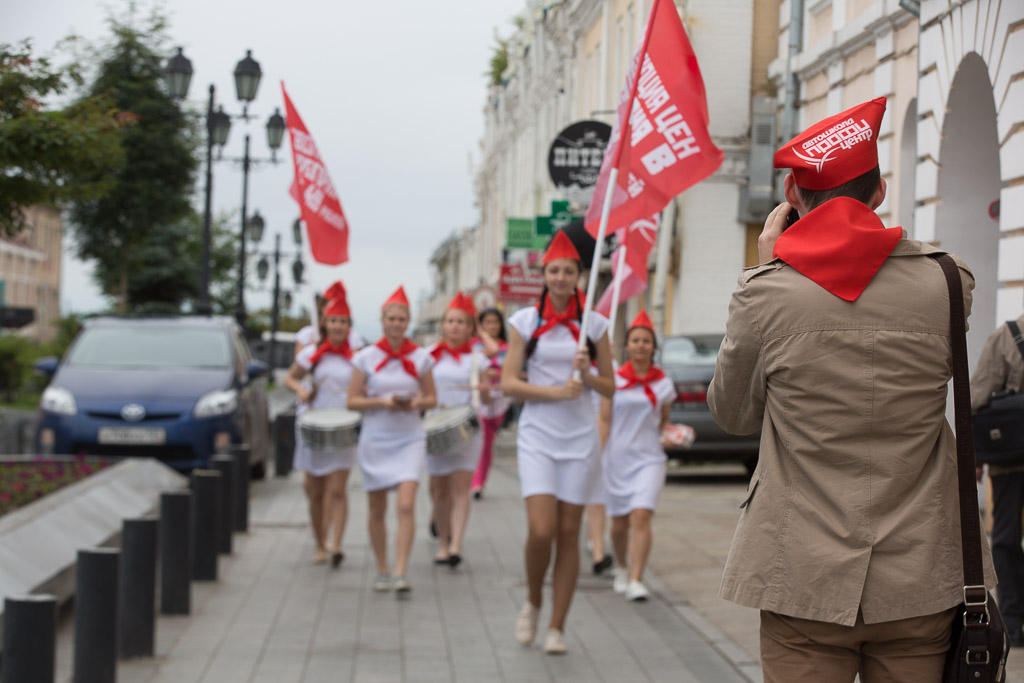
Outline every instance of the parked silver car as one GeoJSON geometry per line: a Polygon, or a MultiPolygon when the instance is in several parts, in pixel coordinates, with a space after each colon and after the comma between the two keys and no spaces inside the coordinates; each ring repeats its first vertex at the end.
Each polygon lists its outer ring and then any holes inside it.
{"type": "Polygon", "coordinates": [[[676,399],[671,408],[671,423],[690,425],[696,431],[696,439],[691,449],[674,449],[666,451],[669,457],[687,462],[728,461],[740,461],[752,472],[757,462],[760,434],[737,436],[726,433],[715,422],[707,405],[707,391],[714,374],[716,358],[725,334],[671,336],[661,340],[656,362],[674,382],[677,394],[676,399]]]}

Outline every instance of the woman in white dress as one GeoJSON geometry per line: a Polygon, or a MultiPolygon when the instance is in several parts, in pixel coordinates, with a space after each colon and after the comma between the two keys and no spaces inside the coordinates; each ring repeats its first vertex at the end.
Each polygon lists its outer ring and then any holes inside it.
{"type": "Polygon", "coordinates": [[[524,402],[517,433],[518,468],[528,521],[525,561],[529,592],[516,624],[515,635],[520,644],[528,645],[535,639],[541,604],[543,582],[555,547],[551,620],[544,644],[545,653],[555,654],[565,653],[564,626],[576,585],[579,563],[579,535],[583,510],[592,492],[599,454],[596,414],[590,394],[591,390],[610,396],[614,390],[606,318],[596,313],[590,315],[584,352],[577,352],[582,312],[582,297],[576,286],[582,269],[579,253],[562,230],[557,232],[543,258],[544,291],[537,306],[521,309],[509,317],[508,353],[502,371],[501,391],[524,402]],[[597,359],[598,374],[588,372],[592,357],[597,359]],[[518,375],[526,362],[526,381],[518,375]]]}
{"type": "Polygon", "coordinates": [[[377,343],[366,347],[357,354],[353,362],[355,369],[349,388],[348,409],[364,412],[357,450],[364,489],[368,495],[368,530],[378,566],[378,574],[373,590],[386,591],[393,587],[399,595],[406,594],[412,589],[406,575],[415,529],[415,497],[426,454],[426,436],[419,413],[436,405],[436,396],[431,371],[433,360],[428,353],[405,337],[410,318],[409,301],[400,286],[382,306],[383,336],[377,343]],[[385,519],[388,490],[396,490],[397,529],[395,567],[393,581],[388,563],[385,519]]]}
{"type": "MultiPolygon", "coordinates": [[[[351,331],[351,317],[343,285],[339,280],[328,291],[328,299],[319,319],[327,334],[319,345],[307,344],[298,354],[285,379],[285,386],[297,395],[296,425],[309,409],[346,407],[348,386],[352,373],[351,358],[361,344],[357,334],[351,331]]],[[[332,566],[337,567],[343,561],[342,540],[348,512],[347,481],[355,456],[355,448],[318,450],[301,443],[298,433],[293,468],[304,472],[304,486],[308,501],[311,525],[316,545],[314,563],[325,563],[329,552],[332,566]],[[328,533],[332,536],[329,548],[327,542],[328,533]]]]}
{"type": "MultiPolygon", "coordinates": [[[[434,513],[433,517],[440,543],[434,562],[454,568],[460,564],[462,543],[468,523],[470,504],[470,488],[481,450],[482,436],[478,430],[476,435],[462,447],[447,453],[428,453],[427,462],[434,513]]],[[[440,407],[473,407],[474,401],[470,385],[477,384],[480,402],[490,404],[490,395],[486,388],[480,385],[480,369],[488,363],[486,356],[473,348],[471,341],[475,325],[475,308],[471,300],[459,292],[451,302],[442,319],[442,341],[431,347],[430,353],[434,360],[432,371],[440,407]]]]}
{"type": "Polygon", "coordinates": [[[618,566],[614,571],[613,589],[631,601],[645,601],[649,593],[642,580],[652,543],[651,520],[657,499],[664,485],[667,459],[662,438],[663,429],[668,425],[671,404],[676,395],[674,384],[659,367],[651,365],[656,343],[653,326],[645,312],[641,311],[627,330],[625,349],[628,360],[615,374],[616,392],[611,399],[603,398],[601,409],[601,434],[604,444],[604,475],[608,513],[612,518],[612,540],[618,566]]]}

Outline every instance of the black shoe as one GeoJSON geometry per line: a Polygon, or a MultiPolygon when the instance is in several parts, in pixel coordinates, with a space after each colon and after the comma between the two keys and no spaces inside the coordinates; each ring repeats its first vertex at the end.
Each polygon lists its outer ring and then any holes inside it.
{"type": "Polygon", "coordinates": [[[473,496],[474,500],[481,500],[482,498],[482,490],[477,490],[473,492],[473,496]]]}
{"type": "Polygon", "coordinates": [[[599,575],[611,567],[613,563],[613,559],[611,555],[605,554],[601,560],[593,563],[593,571],[594,575],[599,575]]]}
{"type": "Polygon", "coordinates": [[[453,569],[457,567],[461,564],[462,560],[461,555],[457,554],[451,554],[448,559],[449,566],[453,569]]]}
{"type": "Polygon", "coordinates": [[[344,553],[339,550],[334,550],[331,555],[331,564],[332,568],[336,568],[340,566],[344,558],[344,553]]]}
{"type": "Polygon", "coordinates": [[[438,535],[435,523],[432,519],[429,525],[429,530],[431,537],[436,538],[438,537],[438,535]]]}
{"type": "Polygon", "coordinates": [[[436,565],[442,566],[446,565],[450,565],[451,561],[451,556],[442,558],[438,557],[434,557],[433,562],[436,565]]]}

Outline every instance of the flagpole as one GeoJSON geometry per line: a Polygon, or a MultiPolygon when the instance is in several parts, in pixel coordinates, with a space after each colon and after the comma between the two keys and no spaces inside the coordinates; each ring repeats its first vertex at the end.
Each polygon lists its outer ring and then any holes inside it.
{"type": "MultiPolygon", "coordinates": [[[[617,185],[618,169],[624,147],[627,143],[626,135],[633,103],[636,98],[640,69],[649,45],[653,28],[652,24],[661,0],[654,0],[646,26],[644,40],[636,67],[630,94],[624,114],[621,118],[622,128],[619,132],[619,137],[615,160],[610,169],[601,217],[589,276],[586,299],[581,324],[581,332],[578,343],[577,351],[583,351],[589,336],[589,321],[593,308],[603,241],[607,232],[607,227],[614,191],[617,185]]],[[[573,370],[573,379],[580,382],[583,374],[578,370],[573,370]]]]}
{"type": "Polygon", "coordinates": [[[611,306],[609,318],[609,331],[610,340],[614,333],[620,298],[621,286],[624,270],[625,257],[627,248],[625,244],[619,246],[618,262],[613,281],[613,285],[611,306]]]}

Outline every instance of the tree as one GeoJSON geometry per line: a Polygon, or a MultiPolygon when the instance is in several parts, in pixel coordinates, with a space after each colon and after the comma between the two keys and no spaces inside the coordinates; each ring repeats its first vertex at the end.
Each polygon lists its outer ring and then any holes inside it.
{"type": "Polygon", "coordinates": [[[77,201],[72,205],[71,216],[78,257],[96,262],[96,279],[106,294],[116,297],[118,313],[127,313],[131,302],[129,294],[133,287],[139,296],[152,296],[156,290],[139,286],[134,280],[146,277],[147,268],[173,260],[173,254],[187,251],[184,226],[194,213],[189,201],[196,167],[197,131],[163,87],[162,45],[165,40],[166,22],[156,11],[138,29],[134,24],[134,5],[130,5],[128,24],[112,17],[109,21],[114,40],[103,52],[97,75],[88,90],[88,97],[109,97],[135,124],[121,129],[125,157],[107,193],[103,198],[77,201]]]}
{"type": "Polygon", "coordinates": [[[22,208],[37,204],[53,205],[68,200],[99,198],[112,187],[112,173],[122,161],[121,128],[131,123],[131,117],[117,110],[114,101],[103,93],[85,97],[62,109],[46,109],[43,104],[47,98],[60,95],[82,82],[78,65],[54,68],[47,58],[33,57],[30,42],[25,41],[16,46],[0,43],[0,235],[20,232],[26,226],[22,208]]]}

